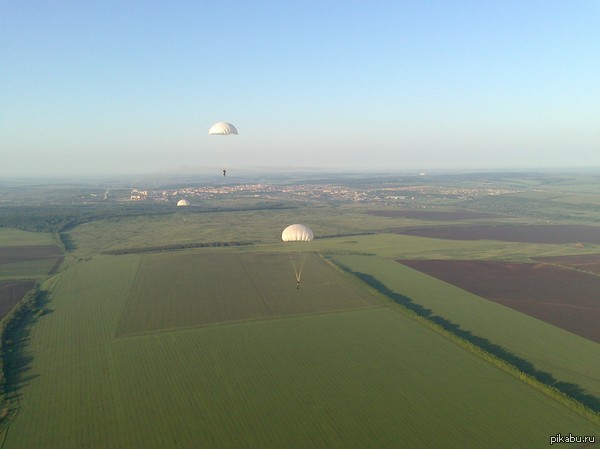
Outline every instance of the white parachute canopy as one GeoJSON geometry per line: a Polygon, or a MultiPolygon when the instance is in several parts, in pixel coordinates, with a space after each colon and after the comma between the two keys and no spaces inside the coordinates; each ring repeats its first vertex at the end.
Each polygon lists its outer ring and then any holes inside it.
{"type": "MultiPolygon", "coordinates": [[[[294,224],[285,228],[282,233],[281,237],[284,242],[309,242],[313,240],[314,236],[313,231],[308,226],[301,224],[294,224]]],[[[298,252],[299,248],[298,246],[295,251],[288,251],[289,258],[295,273],[297,284],[297,288],[299,288],[303,269],[309,253],[302,252],[298,252]]],[[[291,250],[290,246],[296,246],[294,245],[290,245],[287,247],[291,250]]],[[[305,245],[299,245],[303,247],[305,245]]]]}
{"type": "Polygon", "coordinates": [[[227,135],[238,134],[236,127],[230,123],[226,122],[218,122],[213,125],[209,130],[208,135],[227,135]]]}
{"type": "Polygon", "coordinates": [[[287,227],[283,230],[281,238],[284,242],[305,241],[307,242],[313,240],[314,236],[313,232],[308,226],[301,224],[294,224],[287,227]]]}
{"type": "Polygon", "coordinates": [[[186,199],[182,199],[178,201],[177,204],[178,207],[190,206],[190,202],[186,199]]]}

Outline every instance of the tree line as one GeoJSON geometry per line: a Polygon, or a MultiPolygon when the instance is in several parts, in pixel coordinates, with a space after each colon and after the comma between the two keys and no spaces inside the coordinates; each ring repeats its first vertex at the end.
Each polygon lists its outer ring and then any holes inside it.
{"type": "Polygon", "coordinates": [[[17,405],[11,401],[10,395],[18,385],[19,377],[26,369],[29,361],[23,352],[22,344],[25,340],[27,325],[44,314],[44,305],[47,299],[47,292],[40,291],[38,282],[33,289],[26,293],[19,303],[0,321],[0,426],[10,419],[11,414],[17,410],[17,405]]]}

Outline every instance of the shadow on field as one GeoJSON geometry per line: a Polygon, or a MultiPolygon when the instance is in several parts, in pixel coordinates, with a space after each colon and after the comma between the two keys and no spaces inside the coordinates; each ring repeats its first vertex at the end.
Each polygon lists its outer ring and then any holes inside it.
{"type": "Polygon", "coordinates": [[[26,351],[29,341],[29,329],[23,329],[16,333],[15,337],[19,339],[17,343],[10,345],[5,357],[5,380],[4,393],[7,400],[11,402],[19,400],[21,396],[20,392],[21,388],[27,384],[38,375],[27,374],[31,369],[32,357],[26,351]]]}
{"type": "Polygon", "coordinates": [[[368,274],[353,271],[343,268],[350,273],[395,302],[438,325],[460,338],[473,344],[500,359],[514,366],[523,372],[533,377],[540,382],[553,387],[596,412],[600,412],[600,398],[586,393],[579,385],[571,383],[559,381],[553,377],[550,373],[536,369],[532,363],[508,351],[503,347],[493,343],[487,339],[473,334],[469,331],[462,329],[459,325],[439,316],[433,314],[432,310],[417,304],[413,300],[390,289],[380,281],[368,274]]]}
{"type": "Polygon", "coordinates": [[[69,232],[62,232],[58,235],[63,244],[64,248],[66,252],[70,252],[73,251],[78,248],[77,244],[75,242],[72,238],[69,232]]]}
{"type": "Polygon", "coordinates": [[[41,316],[53,313],[52,309],[46,308],[50,298],[48,292],[43,291],[38,293],[34,301],[27,307],[23,307],[10,322],[4,332],[2,344],[3,353],[2,366],[4,379],[3,388],[4,397],[11,402],[20,400],[20,389],[33,379],[39,376],[30,373],[32,358],[27,349],[29,347],[31,327],[41,316]]]}
{"type": "Polygon", "coordinates": [[[57,259],[55,263],[47,274],[50,275],[56,274],[58,271],[64,260],[64,255],[57,259]]]}

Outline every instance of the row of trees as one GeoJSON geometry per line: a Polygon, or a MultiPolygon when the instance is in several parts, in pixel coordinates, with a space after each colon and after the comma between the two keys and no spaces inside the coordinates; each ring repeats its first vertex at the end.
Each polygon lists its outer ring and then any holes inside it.
{"type": "Polygon", "coordinates": [[[198,243],[176,244],[157,246],[127,248],[103,251],[103,254],[114,255],[118,255],[142,253],[168,251],[172,251],[197,248],[216,247],[246,246],[255,244],[255,241],[233,241],[229,242],[204,242],[198,243]]]}
{"type": "Polygon", "coordinates": [[[10,400],[10,394],[20,372],[26,368],[25,360],[20,347],[27,324],[32,320],[39,318],[44,312],[43,306],[45,294],[39,290],[37,282],[33,289],[26,293],[22,299],[0,322],[0,426],[10,417],[11,412],[14,407],[10,400]]]}

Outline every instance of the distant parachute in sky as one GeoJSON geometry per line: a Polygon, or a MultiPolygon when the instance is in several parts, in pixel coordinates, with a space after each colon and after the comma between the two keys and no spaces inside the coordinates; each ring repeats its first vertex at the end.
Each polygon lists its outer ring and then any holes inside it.
{"type": "Polygon", "coordinates": [[[236,127],[232,124],[227,122],[218,122],[213,125],[209,130],[208,135],[227,135],[238,134],[236,127]]]}
{"type": "MultiPolygon", "coordinates": [[[[223,136],[230,135],[238,135],[238,132],[236,128],[233,124],[226,122],[217,122],[210,128],[208,134],[211,135],[223,136]]],[[[222,171],[224,177],[226,176],[227,168],[224,162],[224,167],[222,171]]],[[[228,138],[224,140],[229,140],[228,138]]]]}
{"type": "Polygon", "coordinates": [[[313,240],[314,236],[313,232],[308,226],[301,224],[294,224],[287,227],[283,230],[281,238],[285,242],[303,241],[307,242],[313,240]]]}

